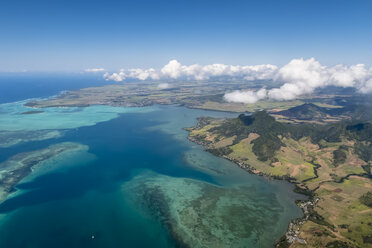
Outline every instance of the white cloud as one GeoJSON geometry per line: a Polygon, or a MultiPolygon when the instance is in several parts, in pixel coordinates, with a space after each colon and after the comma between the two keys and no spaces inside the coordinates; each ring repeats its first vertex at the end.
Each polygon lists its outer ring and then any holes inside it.
{"type": "Polygon", "coordinates": [[[126,69],[121,69],[118,73],[114,73],[110,74],[111,73],[105,73],[104,76],[105,79],[114,81],[119,82],[123,81],[128,78],[131,79],[147,80],[148,79],[157,80],[161,79],[159,74],[156,70],[152,68],[144,70],[145,69],[136,68],[138,69],[130,69],[124,70],[126,69]]]}
{"type": "MultiPolygon", "coordinates": [[[[351,66],[338,65],[331,67],[323,66],[313,58],[310,59],[294,59],[277,71],[272,79],[284,83],[281,87],[268,90],[267,89],[265,97],[256,97],[254,92],[250,93],[250,103],[257,101],[266,97],[276,100],[292,100],[304,95],[313,93],[316,89],[328,86],[351,87],[355,88],[362,93],[372,93],[372,68],[366,68],[364,64],[359,64],[351,66]]],[[[235,92],[236,97],[240,95],[237,93],[246,93],[245,91],[235,92]]],[[[240,102],[247,103],[246,98],[243,98],[240,102]]],[[[225,99],[229,101],[227,97],[230,93],[225,93],[225,99]]]]}
{"type": "Polygon", "coordinates": [[[253,103],[257,102],[257,101],[265,98],[267,93],[266,89],[261,89],[257,91],[239,91],[239,90],[228,93],[227,92],[224,96],[224,99],[229,102],[248,103],[253,103]]]}
{"type": "Polygon", "coordinates": [[[163,89],[167,89],[170,88],[171,85],[168,83],[161,83],[157,85],[157,88],[161,90],[163,89]]]}
{"type": "Polygon", "coordinates": [[[176,79],[177,78],[181,75],[181,71],[183,70],[182,66],[183,67],[177,60],[171,60],[170,62],[161,69],[161,73],[165,76],[176,79]]]}
{"type": "Polygon", "coordinates": [[[359,90],[360,92],[365,94],[372,93],[372,78],[370,79],[359,88],[359,90]]]}
{"type": "Polygon", "coordinates": [[[103,68],[89,68],[84,70],[86,71],[84,72],[101,72],[106,70],[103,68]]]}
{"type": "Polygon", "coordinates": [[[126,79],[126,76],[124,72],[120,71],[119,73],[115,73],[109,74],[107,71],[103,76],[106,80],[110,80],[118,82],[120,82],[126,79]]]}
{"type": "Polygon", "coordinates": [[[207,80],[213,77],[226,76],[243,78],[247,80],[264,79],[270,79],[274,76],[278,66],[272,65],[238,66],[219,64],[212,64],[203,66],[198,64],[188,65],[190,66],[183,65],[176,60],[170,60],[161,70],[157,71],[152,68],[146,70],[140,69],[122,69],[117,73],[108,74],[103,75],[106,80],[111,80],[119,82],[128,79],[134,79],[145,80],[150,79],[154,80],[165,79],[177,79],[181,78],[199,80],[207,80]]]}
{"type": "Polygon", "coordinates": [[[160,70],[151,69],[122,69],[118,72],[114,73],[104,73],[104,79],[119,82],[128,79],[148,80],[173,79],[178,79],[207,80],[214,77],[222,77],[220,76],[250,80],[271,80],[281,82],[282,86],[272,89],[264,89],[257,91],[236,91],[225,94],[225,100],[232,102],[238,102],[251,103],[267,97],[276,100],[292,100],[304,95],[313,93],[316,89],[323,88],[327,86],[353,87],[362,93],[372,93],[372,68],[367,68],[364,64],[359,64],[351,66],[338,65],[331,67],[322,65],[313,58],[307,59],[292,59],[289,63],[280,68],[274,65],[267,64],[259,65],[245,65],[247,66],[218,64],[204,65],[195,64],[187,66],[180,63],[176,60],[172,60],[160,70]]]}

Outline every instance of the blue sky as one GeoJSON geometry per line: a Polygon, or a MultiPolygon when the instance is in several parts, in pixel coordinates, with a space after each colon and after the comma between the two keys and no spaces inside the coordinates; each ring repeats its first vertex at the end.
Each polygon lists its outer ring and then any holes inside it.
{"type": "Polygon", "coordinates": [[[345,0],[309,0],[241,1],[195,0],[150,1],[146,0],[126,1],[83,1],[79,0],[71,1],[32,1],[2,0],[0,7],[0,71],[79,71],[89,68],[102,67],[112,71],[120,68],[147,67],[159,68],[172,59],[176,59],[183,64],[197,63],[202,64],[218,63],[246,65],[268,63],[282,65],[294,58],[307,58],[314,57],[323,64],[330,65],[341,63],[346,65],[361,63],[372,65],[372,1],[345,0]]]}

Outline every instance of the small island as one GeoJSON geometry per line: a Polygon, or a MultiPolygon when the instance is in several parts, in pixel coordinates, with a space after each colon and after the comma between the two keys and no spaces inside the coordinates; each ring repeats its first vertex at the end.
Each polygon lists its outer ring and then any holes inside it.
{"type": "Polygon", "coordinates": [[[62,137],[64,132],[63,130],[33,130],[31,131],[0,131],[0,148],[6,148],[14,146],[20,144],[32,141],[38,141],[62,137]]]}
{"type": "Polygon", "coordinates": [[[15,187],[20,181],[31,173],[34,167],[47,162],[51,159],[66,153],[81,150],[87,150],[86,146],[78,143],[68,142],[63,142],[52,145],[42,149],[29,152],[20,153],[13,156],[4,162],[0,163],[0,203],[4,201],[10,193],[17,191],[15,187]]]}
{"type": "Polygon", "coordinates": [[[20,113],[22,114],[27,114],[25,115],[33,114],[37,114],[42,113],[45,111],[36,110],[38,111],[34,110],[36,111],[28,111],[20,113]]]}

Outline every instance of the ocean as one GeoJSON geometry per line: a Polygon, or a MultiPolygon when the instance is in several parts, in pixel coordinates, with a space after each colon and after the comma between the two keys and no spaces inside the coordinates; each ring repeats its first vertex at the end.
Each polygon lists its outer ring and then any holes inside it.
{"type": "Polygon", "coordinates": [[[78,73],[74,74],[52,73],[0,73],[0,103],[12,102],[26,99],[47,97],[58,94],[60,92],[66,90],[72,90],[87,87],[99,86],[112,83],[104,80],[101,74],[90,74],[84,73],[80,74],[78,73]]]}
{"type": "MultiPolygon", "coordinates": [[[[225,117],[235,117],[237,114],[229,113],[190,109],[178,106],[153,106],[116,113],[117,109],[94,107],[87,107],[98,113],[114,111],[116,115],[93,124],[83,124],[79,127],[66,128],[62,137],[39,141],[26,142],[7,148],[0,148],[2,161],[18,153],[27,152],[63,142],[74,142],[88,146],[90,150],[74,153],[48,162],[52,170],[41,172],[36,171],[26,178],[17,186],[18,192],[0,204],[0,247],[14,248],[87,247],[177,247],[178,243],[171,234],[168,227],[152,215],[151,210],[145,211],[131,199],[131,194],[122,189],[126,185],[138,182],[133,179],[141,175],[146,181],[166,175],[167,181],[189,179],[223,189],[242,185],[252,191],[252,206],[261,210],[251,216],[251,228],[256,232],[255,237],[246,241],[246,247],[271,247],[285,233],[289,220],[302,216],[302,212],[293,201],[303,197],[292,192],[294,186],[284,181],[271,180],[247,173],[229,161],[214,156],[204,151],[202,147],[187,140],[187,131],[182,129],[196,124],[196,118],[202,116],[225,117]],[[277,207],[268,207],[269,202],[277,207]]],[[[57,93],[61,90],[72,89],[77,85],[83,87],[91,79],[72,86],[71,82],[64,84],[66,79],[60,78],[54,86],[38,94],[37,86],[33,87],[34,82],[22,82],[34,89],[27,93],[10,93],[14,90],[23,91],[14,85],[25,79],[13,79],[12,87],[1,86],[3,102],[11,102],[37,97],[47,97],[57,93]],[[6,94],[3,90],[11,92],[6,94]]],[[[81,111],[81,119],[86,121],[83,108],[77,108],[73,111],[81,111]]],[[[47,121],[52,121],[49,115],[39,116],[47,121]]],[[[67,118],[70,113],[59,113],[67,118]]],[[[107,82],[95,82],[96,86],[107,82]]],[[[17,102],[13,105],[22,108],[17,102]]],[[[194,193],[190,187],[190,196],[194,193]]]]}

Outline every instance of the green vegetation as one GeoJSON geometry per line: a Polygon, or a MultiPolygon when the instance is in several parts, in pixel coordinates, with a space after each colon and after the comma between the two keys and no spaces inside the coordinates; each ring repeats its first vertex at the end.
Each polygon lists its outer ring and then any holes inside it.
{"type": "Polygon", "coordinates": [[[220,147],[222,148],[211,149],[207,149],[207,151],[217,156],[221,156],[229,154],[232,152],[232,149],[228,147],[220,147]]]}
{"type": "Polygon", "coordinates": [[[61,142],[63,143],[58,143],[39,150],[28,152],[16,154],[0,164],[0,178],[3,180],[0,180],[0,203],[6,199],[8,195],[16,190],[15,186],[24,178],[30,174],[32,170],[39,166],[44,165],[49,160],[70,152],[83,151],[89,150],[87,146],[78,143],[68,142],[61,142]]]}
{"type": "Polygon", "coordinates": [[[348,148],[345,146],[340,146],[337,150],[333,151],[334,164],[336,167],[341,164],[342,164],[346,161],[348,148]]]}
{"type": "Polygon", "coordinates": [[[362,142],[357,142],[354,147],[355,151],[361,159],[362,159],[367,162],[371,160],[372,160],[372,143],[367,144],[362,142]]]}
{"type": "Polygon", "coordinates": [[[353,104],[342,107],[337,107],[325,105],[321,106],[318,104],[309,103],[305,103],[305,104],[293,107],[286,110],[279,111],[274,113],[277,115],[282,116],[291,120],[296,121],[300,121],[321,122],[326,123],[330,121],[338,121],[343,119],[347,119],[357,121],[366,121],[371,120],[372,114],[372,108],[367,104],[364,105],[360,104],[353,104]]]}
{"type": "Polygon", "coordinates": [[[221,125],[210,130],[212,132],[217,132],[219,136],[229,137],[230,136],[236,136],[234,143],[238,143],[244,138],[248,137],[249,133],[255,133],[261,135],[253,141],[253,151],[260,161],[266,161],[272,158],[277,150],[284,144],[281,141],[278,137],[279,134],[284,134],[286,129],[285,124],[278,122],[272,117],[264,111],[259,111],[251,115],[240,114],[237,119],[233,119],[225,122],[221,125]]]}
{"type": "Polygon", "coordinates": [[[291,108],[290,109],[281,111],[276,113],[277,114],[292,118],[295,118],[301,120],[313,120],[325,118],[327,117],[327,108],[317,106],[317,105],[311,103],[307,103],[302,105],[291,108]]]}
{"type": "Polygon", "coordinates": [[[369,207],[372,207],[372,191],[370,191],[363,195],[359,198],[360,202],[369,207]]]}
{"type": "MultiPolygon", "coordinates": [[[[260,111],[250,115],[241,114],[238,118],[229,120],[218,126],[213,127],[209,131],[223,137],[237,136],[234,143],[238,143],[249,135],[249,133],[256,133],[261,136],[253,141],[253,151],[260,161],[266,161],[272,159],[277,151],[284,145],[279,136],[283,137],[292,138],[298,140],[304,137],[310,137],[312,142],[321,146],[323,145],[322,141],[329,142],[341,142],[343,137],[359,141],[355,147],[357,154],[363,156],[362,160],[369,161],[372,154],[371,144],[359,143],[362,142],[370,142],[372,139],[372,128],[370,123],[363,123],[352,125],[348,125],[344,123],[340,123],[324,125],[304,124],[293,125],[291,124],[278,122],[265,111],[260,111]]],[[[347,147],[342,146],[333,153],[336,166],[345,162],[347,147]]]]}
{"type": "MultiPolygon", "coordinates": [[[[298,227],[298,237],[306,241],[306,247],[370,247],[372,227],[372,191],[372,180],[365,175],[370,173],[372,146],[372,133],[371,122],[343,122],[323,124],[307,123],[291,124],[278,121],[264,111],[259,111],[252,114],[241,114],[238,118],[230,119],[210,119],[205,118],[195,127],[189,129],[191,139],[204,145],[207,150],[217,155],[226,157],[238,163],[239,166],[254,173],[268,175],[276,178],[289,179],[296,183],[296,191],[307,194],[312,200],[319,199],[315,205],[308,205],[306,209],[308,216],[307,220],[298,227]]],[[[290,247],[303,247],[304,241],[289,243],[290,247]]],[[[288,242],[279,242],[283,246],[288,247],[288,242]]]]}

